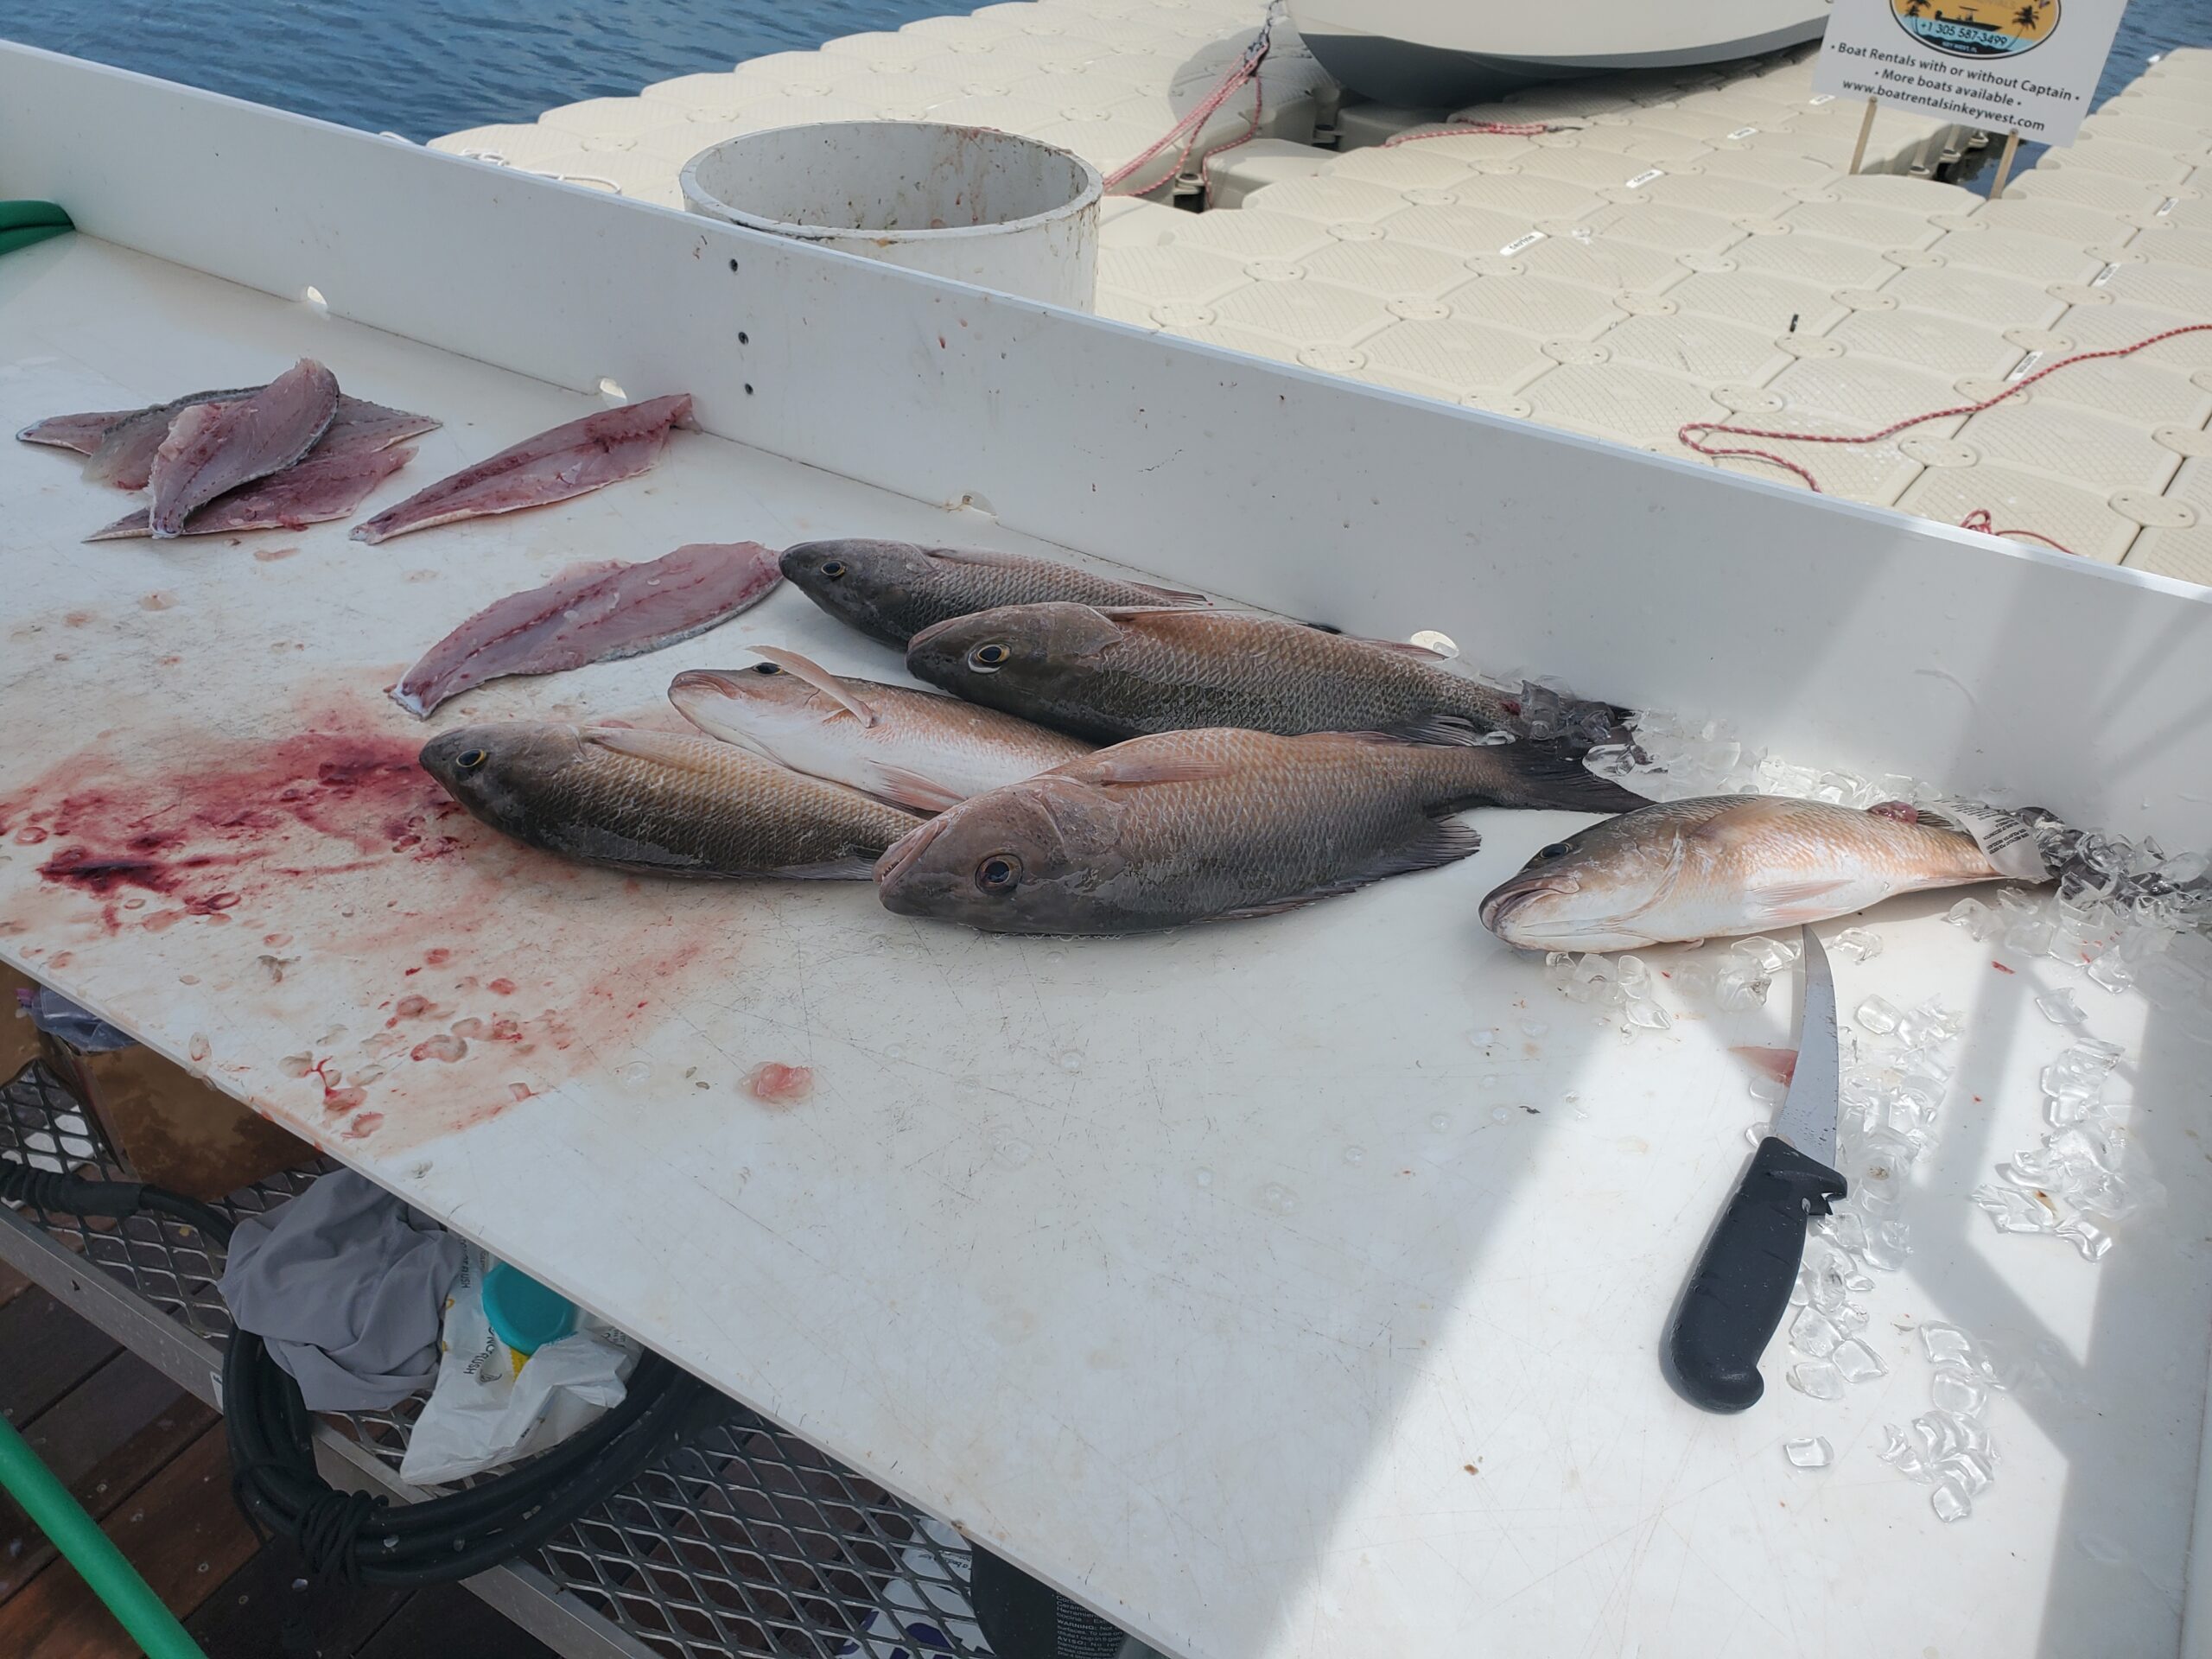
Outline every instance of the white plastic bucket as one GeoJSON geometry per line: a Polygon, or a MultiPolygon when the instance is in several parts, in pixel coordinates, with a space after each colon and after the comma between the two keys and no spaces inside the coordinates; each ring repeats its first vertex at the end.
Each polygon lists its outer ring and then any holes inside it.
{"type": "Polygon", "coordinates": [[[684,204],[694,213],[1028,298],[1088,311],[1095,295],[1096,219],[1104,186],[1098,170],[1077,156],[1033,138],[969,126],[891,121],[840,121],[765,130],[726,140],[694,156],[680,175],[684,204]]]}

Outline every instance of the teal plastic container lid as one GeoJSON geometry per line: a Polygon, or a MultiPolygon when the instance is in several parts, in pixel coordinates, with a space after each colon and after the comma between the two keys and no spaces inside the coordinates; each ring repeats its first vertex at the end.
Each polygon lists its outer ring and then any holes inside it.
{"type": "Polygon", "coordinates": [[[504,1262],[494,1264],[485,1275],[481,1295],[486,1319],[494,1334],[516,1352],[527,1356],[542,1346],[572,1333],[577,1312],[573,1302],[504,1262]]]}

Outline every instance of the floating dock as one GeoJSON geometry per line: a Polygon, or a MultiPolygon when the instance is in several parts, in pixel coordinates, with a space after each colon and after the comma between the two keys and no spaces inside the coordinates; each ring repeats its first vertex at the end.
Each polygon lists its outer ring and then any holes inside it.
{"type": "MultiPolygon", "coordinates": [[[[2115,349],[2212,316],[2212,51],[2167,56],[1993,201],[1928,175],[1975,140],[1962,130],[1897,111],[1878,114],[1859,175],[1848,172],[1864,106],[1814,93],[1809,48],[1716,68],[1621,74],[1543,86],[1448,114],[1347,102],[1281,23],[1249,97],[1239,89],[1184,146],[1147,151],[1236,65],[1259,26],[1245,0],[1091,5],[1044,0],[935,19],[549,111],[534,124],[471,129],[433,146],[675,206],[682,163],[720,138],[772,125],[863,117],[974,122],[1059,143],[1111,174],[1135,166],[1103,225],[1097,310],[1135,325],[1695,461],[1680,430],[1692,422],[1846,437],[1987,399],[2073,353],[2115,349]]],[[[1708,435],[1708,448],[1759,449],[1779,460],[1726,456],[1709,464],[1999,532],[2200,584],[2212,579],[2212,334],[2191,334],[2062,372],[1982,411],[1923,423],[1873,444],[1708,435]]]]}

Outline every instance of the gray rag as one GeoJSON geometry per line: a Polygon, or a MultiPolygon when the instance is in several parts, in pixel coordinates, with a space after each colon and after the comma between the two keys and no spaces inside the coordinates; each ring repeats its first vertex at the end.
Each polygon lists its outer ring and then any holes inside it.
{"type": "Polygon", "coordinates": [[[219,1288],[238,1326],[262,1337],[276,1361],[295,1377],[311,1411],[385,1408],[428,1386],[435,1379],[445,1299],[461,1268],[465,1241],[416,1217],[399,1199],[358,1174],[341,1170],[324,1176],[304,1194],[262,1217],[239,1222],[219,1288]]]}

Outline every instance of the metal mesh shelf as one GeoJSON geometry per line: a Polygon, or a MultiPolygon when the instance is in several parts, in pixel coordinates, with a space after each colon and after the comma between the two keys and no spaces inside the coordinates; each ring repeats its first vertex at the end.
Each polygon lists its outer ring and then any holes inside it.
{"type": "MultiPolygon", "coordinates": [[[[988,1653],[968,1614],[969,1551],[955,1535],[832,1459],[733,1402],[715,1426],[687,1436],[628,1487],[556,1537],[534,1561],[550,1584],[607,1618],[643,1650],[672,1659],[982,1659],[988,1653]]],[[[120,1224],[29,1209],[24,1217],[208,1347],[211,1369],[232,1328],[215,1283],[220,1268],[195,1230],[142,1216],[120,1224]]],[[[95,1178],[126,1179],[127,1173],[73,1099],[36,1064],[0,1089],[0,1155],[95,1178]]],[[[395,1474],[420,1399],[386,1412],[332,1414],[324,1421],[395,1474]]],[[[266,1211],[297,1195],[335,1166],[326,1162],[271,1178],[232,1194],[219,1205],[236,1217],[266,1211]]]]}

